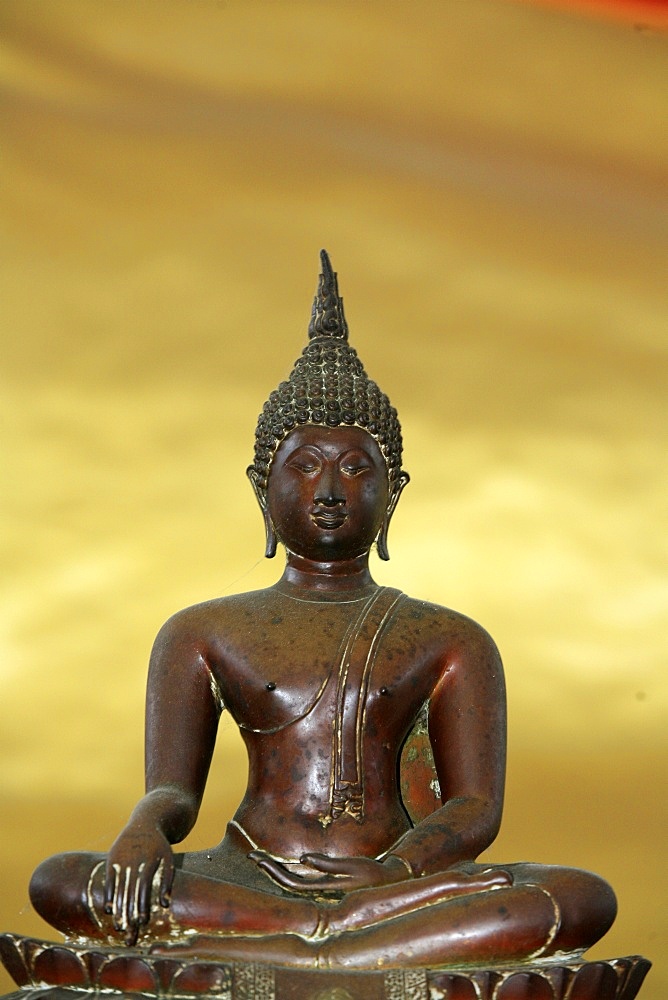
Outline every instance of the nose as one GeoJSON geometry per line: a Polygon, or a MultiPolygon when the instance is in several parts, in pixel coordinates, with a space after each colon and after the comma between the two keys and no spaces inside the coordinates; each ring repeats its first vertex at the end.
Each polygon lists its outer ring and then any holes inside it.
{"type": "Polygon", "coordinates": [[[314,497],[314,501],[316,505],[326,507],[335,507],[345,504],[345,497],[338,472],[335,467],[329,466],[325,466],[321,472],[314,497]]]}

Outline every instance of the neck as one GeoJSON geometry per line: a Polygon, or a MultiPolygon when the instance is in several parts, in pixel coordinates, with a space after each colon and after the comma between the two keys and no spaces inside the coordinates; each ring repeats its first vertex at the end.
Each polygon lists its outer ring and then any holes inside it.
{"type": "Polygon", "coordinates": [[[333,562],[319,562],[302,557],[288,551],[285,570],[279,584],[297,593],[302,592],[349,595],[354,592],[370,590],[376,587],[368,566],[368,552],[353,559],[333,562]]]}

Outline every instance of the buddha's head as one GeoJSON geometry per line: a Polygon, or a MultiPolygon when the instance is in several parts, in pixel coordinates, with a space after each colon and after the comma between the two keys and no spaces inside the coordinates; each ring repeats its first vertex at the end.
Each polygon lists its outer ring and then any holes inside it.
{"type": "Polygon", "coordinates": [[[357,546],[368,550],[375,540],[380,557],[388,560],[387,533],[390,519],[409,476],[401,469],[402,449],[401,429],[396,412],[385,395],[367,375],[354,349],[348,345],[348,329],[336,280],[326,251],[321,251],[322,267],[308,331],[309,340],[286,382],[282,382],[265,403],[256,428],[254,462],[247,470],[265,519],[268,558],[275,554],[277,536],[293,552],[297,536],[315,527],[325,547],[330,537],[334,549],[345,550],[343,538],[356,532],[357,546]],[[302,510],[303,522],[298,529],[298,508],[302,510]],[[319,519],[316,510],[328,511],[319,519]]]}

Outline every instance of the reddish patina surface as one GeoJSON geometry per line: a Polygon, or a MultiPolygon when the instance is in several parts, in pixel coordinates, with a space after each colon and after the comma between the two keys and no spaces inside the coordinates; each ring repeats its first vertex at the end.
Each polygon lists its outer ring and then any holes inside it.
{"type": "MultiPolygon", "coordinates": [[[[269,556],[281,542],[286,552],[285,570],[275,586],[190,607],[171,618],[158,635],[150,662],[146,717],[146,792],[107,855],[75,853],[52,857],[37,869],[30,888],[33,904],[77,946],[61,948],[4,940],[5,961],[18,981],[147,992],[225,992],[233,963],[293,970],[289,975],[317,973],[411,975],[427,983],[427,970],[524,962],[524,994],[508,975],[485,980],[488,997],[557,997],[556,972],[571,958],[573,997],[632,997],[647,964],[597,964],[593,973],[576,969],[577,957],[606,932],[617,909],[611,888],[596,875],[574,869],[533,864],[480,866],[475,859],[496,837],[501,818],[505,769],[505,693],[501,660],[491,637],[467,616],[375,584],[367,562],[374,542],[386,559],[389,522],[408,477],[401,467],[401,438],[396,413],[347,345],[347,327],[329,259],[325,256],[310,329],[310,344],[289,378],[267,401],[258,425],[255,461],[249,472],[264,516],[269,556]],[[248,788],[220,844],[207,851],[175,855],[173,848],[192,829],[202,800],[220,714],[227,710],[241,730],[249,756],[248,788]],[[533,962],[552,958],[552,979],[534,970],[533,962]]],[[[470,977],[439,972],[449,998],[470,996],[470,977]]]]}

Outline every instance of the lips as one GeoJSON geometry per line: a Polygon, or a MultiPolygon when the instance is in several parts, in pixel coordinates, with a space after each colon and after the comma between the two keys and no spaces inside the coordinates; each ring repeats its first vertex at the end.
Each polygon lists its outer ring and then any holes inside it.
{"type": "Polygon", "coordinates": [[[348,514],[340,510],[327,511],[323,510],[316,510],[310,514],[311,519],[318,527],[328,530],[334,530],[342,526],[347,519],[348,514]]]}

